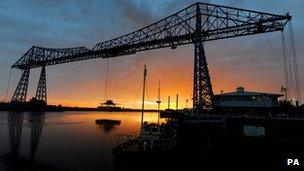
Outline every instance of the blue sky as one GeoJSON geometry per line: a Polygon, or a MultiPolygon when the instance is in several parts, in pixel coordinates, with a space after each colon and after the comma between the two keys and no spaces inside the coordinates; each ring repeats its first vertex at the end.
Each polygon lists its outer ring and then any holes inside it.
{"type": "MultiPolygon", "coordinates": [[[[197,1],[177,0],[102,0],[1,0],[0,6],[0,100],[4,100],[9,74],[10,66],[33,45],[60,48],[65,47],[84,46],[91,48],[97,43],[128,33],[186,7],[197,1]]],[[[232,91],[237,85],[242,85],[251,90],[279,92],[283,81],[283,72],[281,62],[281,40],[280,33],[268,33],[270,34],[257,35],[246,37],[215,41],[206,43],[206,51],[213,84],[217,93],[221,90],[232,91]]],[[[127,86],[128,93],[116,92],[110,88],[110,96],[122,104],[130,105],[126,96],[136,96],[141,72],[143,64],[148,63],[151,69],[151,98],[153,100],[158,76],[163,80],[164,96],[178,92],[182,92],[182,98],[188,99],[191,95],[192,83],[192,70],[193,50],[191,44],[175,50],[160,50],[136,54],[131,57],[127,56],[110,60],[111,74],[110,86],[116,90],[127,86]],[[183,87],[175,90],[168,90],[172,83],[183,87]],[[183,68],[182,73],[175,73],[178,68],[183,68]],[[169,70],[164,74],[162,68],[169,70]],[[184,85],[177,80],[184,80],[184,85]],[[125,77],[130,78],[125,81],[125,77]]],[[[84,61],[48,67],[48,84],[50,103],[76,104],[81,106],[97,104],[103,97],[104,74],[105,60],[95,59],[88,61],[84,61]]],[[[304,29],[304,2],[300,0],[271,0],[267,1],[253,0],[238,0],[234,1],[214,0],[204,1],[205,2],[261,11],[278,14],[284,14],[289,11],[293,18],[293,22],[301,85],[303,84],[304,47],[303,49],[304,29]]],[[[29,97],[35,93],[39,72],[36,68],[31,74],[29,97]]],[[[20,71],[14,69],[9,94],[10,98],[20,76],[20,71]]]]}

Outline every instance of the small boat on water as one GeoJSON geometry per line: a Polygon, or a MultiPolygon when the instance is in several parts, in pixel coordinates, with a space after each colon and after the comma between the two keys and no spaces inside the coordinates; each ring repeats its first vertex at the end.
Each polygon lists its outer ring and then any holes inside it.
{"type": "Polygon", "coordinates": [[[169,125],[152,123],[143,122],[144,114],[145,87],[147,71],[145,64],[144,70],[143,95],[142,108],[141,125],[141,129],[139,134],[121,143],[118,143],[113,149],[113,153],[116,157],[131,156],[142,156],[139,154],[145,154],[145,156],[155,154],[162,154],[173,150],[176,144],[176,136],[177,134],[175,129],[168,126],[169,125]]]}
{"type": "Polygon", "coordinates": [[[104,119],[98,119],[94,121],[96,122],[95,123],[98,125],[108,125],[109,124],[118,125],[122,122],[120,120],[116,120],[104,119]]]}
{"type": "Polygon", "coordinates": [[[95,120],[96,125],[98,125],[101,129],[102,127],[104,131],[108,132],[115,128],[117,126],[121,124],[121,121],[119,120],[103,119],[99,119],[95,120]]]}

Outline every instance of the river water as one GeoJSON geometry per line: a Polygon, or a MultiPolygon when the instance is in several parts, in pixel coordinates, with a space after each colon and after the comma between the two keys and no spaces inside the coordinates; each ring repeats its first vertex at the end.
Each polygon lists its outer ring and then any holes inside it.
{"type": "MultiPolygon", "coordinates": [[[[0,112],[0,170],[24,170],[32,170],[33,168],[37,170],[114,170],[114,162],[112,153],[112,149],[115,145],[117,141],[117,137],[122,134],[128,134],[133,135],[139,132],[141,117],[141,112],[50,112],[42,113],[20,112],[0,112]],[[95,124],[95,119],[111,119],[120,120],[122,124],[108,127],[99,126],[95,124]]],[[[144,121],[153,122],[157,122],[158,113],[145,113],[144,121]]]]}

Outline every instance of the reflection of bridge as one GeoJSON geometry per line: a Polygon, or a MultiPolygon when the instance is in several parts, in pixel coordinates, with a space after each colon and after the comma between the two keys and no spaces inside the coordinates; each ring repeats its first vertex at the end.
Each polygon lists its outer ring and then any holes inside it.
{"type": "MultiPolygon", "coordinates": [[[[10,140],[11,147],[11,151],[10,153],[11,157],[19,158],[19,152],[22,134],[22,130],[24,122],[23,123],[24,118],[24,114],[19,112],[13,112],[8,114],[8,124],[10,140]]],[[[39,143],[44,123],[44,114],[38,114],[30,113],[28,119],[30,123],[30,130],[31,134],[30,139],[30,160],[33,160],[35,156],[39,143]]]]}
{"type": "Polygon", "coordinates": [[[21,113],[9,113],[8,120],[9,133],[11,149],[11,155],[14,156],[18,156],[19,154],[20,145],[22,133],[23,123],[23,114],[21,113]]]}
{"type": "Polygon", "coordinates": [[[137,52],[168,47],[175,49],[178,45],[194,44],[194,67],[193,90],[193,108],[199,111],[212,108],[212,99],[213,93],[204,50],[203,42],[208,41],[255,34],[277,31],[282,31],[287,22],[291,19],[291,15],[278,15],[242,9],[203,3],[196,3],[188,7],[157,22],[138,30],[117,38],[101,43],[95,45],[93,49],[82,47],[63,49],[44,48],[33,46],[11,67],[23,70],[23,73],[11,100],[16,101],[24,102],[26,99],[30,70],[33,68],[42,67],[40,78],[35,98],[47,101],[47,93],[45,67],[49,65],[53,65],[70,62],[95,58],[107,58],[133,54],[137,52]]]}

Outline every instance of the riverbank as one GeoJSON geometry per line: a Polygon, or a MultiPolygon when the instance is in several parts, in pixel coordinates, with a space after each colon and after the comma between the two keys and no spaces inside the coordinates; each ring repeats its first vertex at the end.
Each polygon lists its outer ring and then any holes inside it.
{"type": "MultiPolygon", "coordinates": [[[[7,103],[1,102],[0,105],[0,111],[36,111],[53,112],[76,111],[97,111],[116,112],[136,112],[143,111],[140,109],[135,109],[119,107],[109,107],[105,108],[95,107],[97,108],[89,107],[71,107],[59,105],[47,105],[38,101],[34,102],[25,102],[21,103],[19,102],[7,103]]],[[[146,109],[145,112],[157,112],[157,110],[152,110],[146,109]]]]}

